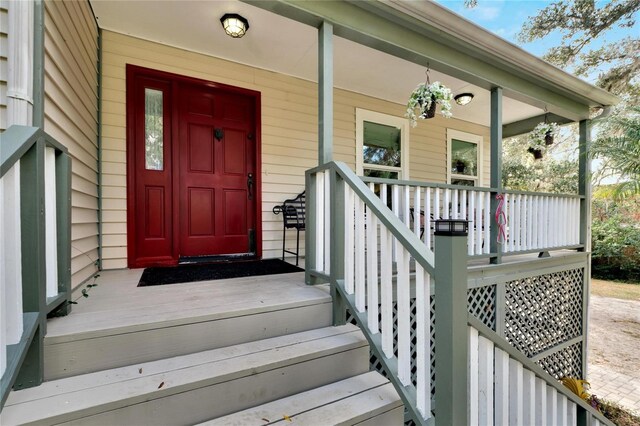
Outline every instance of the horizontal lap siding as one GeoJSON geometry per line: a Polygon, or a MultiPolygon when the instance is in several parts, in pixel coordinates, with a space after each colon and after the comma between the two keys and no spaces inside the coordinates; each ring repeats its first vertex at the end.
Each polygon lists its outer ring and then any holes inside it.
{"type": "Polygon", "coordinates": [[[9,1],[0,1],[0,132],[7,129],[7,90],[8,68],[8,63],[7,59],[8,55],[8,15],[9,1]]]}
{"type": "Polygon", "coordinates": [[[98,257],[98,193],[97,109],[97,29],[88,1],[74,1],[56,2],[45,2],[45,130],[69,149],[72,160],[72,242],[71,255],[72,285],[76,286],[96,272],[95,262],[98,257]]]}
{"type": "MultiPolygon", "coordinates": [[[[262,175],[263,257],[268,258],[281,256],[282,218],[271,213],[274,206],[304,190],[304,171],[317,165],[317,87],[315,83],[280,74],[103,30],[102,154],[103,238],[103,267],[108,268],[122,268],[127,267],[126,225],[126,63],[255,90],[261,92],[262,114],[262,175]]],[[[429,122],[421,122],[411,135],[410,168],[411,178],[443,183],[446,176],[446,126],[459,130],[481,134],[488,144],[488,128],[456,120],[437,117],[429,122]]],[[[336,88],[334,98],[334,157],[355,169],[355,108],[362,108],[399,116],[404,115],[404,106],[336,88]]],[[[294,231],[288,233],[288,247],[295,247],[294,231]]]]}

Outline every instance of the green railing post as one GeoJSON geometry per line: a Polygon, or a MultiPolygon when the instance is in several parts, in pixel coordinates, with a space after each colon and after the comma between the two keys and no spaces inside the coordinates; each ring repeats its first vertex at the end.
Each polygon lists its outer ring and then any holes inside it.
{"type": "Polygon", "coordinates": [[[344,283],[345,259],[345,181],[339,177],[334,168],[332,168],[330,174],[330,188],[329,195],[331,199],[324,202],[330,202],[331,227],[330,232],[330,251],[331,255],[330,264],[330,279],[331,293],[333,300],[333,322],[334,326],[346,324],[346,304],[337,288],[338,282],[344,283]]]}
{"type": "Polygon", "coordinates": [[[591,197],[592,193],[591,184],[591,156],[590,152],[591,138],[591,124],[589,120],[583,120],[579,122],[579,195],[583,196],[580,202],[580,244],[583,246],[581,250],[587,252],[587,260],[585,264],[583,283],[582,316],[583,335],[582,348],[582,374],[584,378],[588,378],[588,362],[587,358],[588,338],[588,314],[587,316],[589,301],[591,274],[591,197]]]}
{"type": "Polygon", "coordinates": [[[468,400],[467,391],[468,348],[467,279],[467,233],[445,233],[437,230],[440,221],[436,221],[435,248],[435,374],[436,381],[435,400],[435,413],[437,425],[466,425],[468,416],[467,411],[468,400]]]}
{"type": "Polygon", "coordinates": [[[491,192],[490,210],[491,214],[490,223],[490,252],[495,253],[490,259],[490,263],[499,265],[502,261],[502,243],[498,243],[499,233],[499,225],[496,219],[496,214],[499,203],[495,196],[502,193],[502,95],[502,88],[496,87],[491,90],[490,142],[491,147],[490,151],[491,161],[490,185],[496,192],[491,192]]]}
{"type": "Polygon", "coordinates": [[[46,332],[46,309],[45,220],[44,190],[45,186],[44,172],[45,152],[45,140],[41,137],[36,143],[21,159],[20,176],[21,184],[21,226],[23,313],[31,312],[39,314],[38,326],[17,378],[14,384],[14,388],[19,389],[36,386],[42,383],[44,366],[43,351],[43,339],[46,332]]]}
{"type": "Polygon", "coordinates": [[[315,284],[315,280],[312,275],[312,271],[316,270],[315,260],[316,260],[316,210],[316,174],[307,172],[305,175],[305,198],[306,202],[305,211],[306,216],[305,221],[305,283],[309,285],[315,284]]]}
{"type": "Polygon", "coordinates": [[[66,294],[66,302],[56,312],[61,315],[68,315],[71,311],[71,291],[71,272],[70,265],[71,243],[71,159],[69,155],[63,152],[58,152],[56,156],[56,206],[57,248],[58,258],[57,262],[58,276],[58,292],[66,294]]]}

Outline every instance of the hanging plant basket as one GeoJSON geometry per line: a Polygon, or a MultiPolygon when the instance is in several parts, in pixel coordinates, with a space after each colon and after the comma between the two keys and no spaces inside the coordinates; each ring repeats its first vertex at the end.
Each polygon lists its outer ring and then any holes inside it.
{"type": "Polygon", "coordinates": [[[412,127],[416,127],[417,119],[427,119],[435,117],[437,105],[440,105],[440,111],[443,116],[447,118],[452,117],[451,108],[451,102],[453,98],[451,90],[438,81],[431,83],[421,83],[411,94],[407,106],[405,117],[409,118],[412,127]]]}
{"type": "Polygon", "coordinates": [[[436,100],[434,96],[432,96],[430,105],[428,109],[424,109],[421,101],[420,105],[422,109],[423,113],[420,118],[422,118],[423,115],[425,120],[426,119],[435,118],[436,109],[437,105],[436,100]]]}
{"type": "Polygon", "coordinates": [[[554,142],[554,133],[551,131],[547,131],[545,134],[545,143],[548,147],[548,145],[552,145],[554,142]]]}
{"type": "Polygon", "coordinates": [[[529,153],[533,154],[534,158],[534,159],[538,160],[543,158],[543,153],[541,149],[535,149],[531,147],[527,149],[529,153]]]}

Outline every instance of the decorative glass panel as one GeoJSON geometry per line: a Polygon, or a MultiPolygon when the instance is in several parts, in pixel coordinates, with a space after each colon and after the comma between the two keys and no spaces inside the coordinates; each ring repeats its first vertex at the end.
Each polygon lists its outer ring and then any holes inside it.
{"type": "Polygon", "coordinates": [[[401,167],[401,129],[391,126],[364,121],[363,144],[363,159],[365,164],[372,164],[396,167],[401,167]]]}
{"type": "Polygon", "coordinates": [[[451,144],[451,173],[457,175],[477,176],[478,172],[478,145],[475,143],[467,142],[455,139],[452,139],[451,144]]]}
{"type": "Polygon", "coordinates": [[[163,92],[159,90],[145,88],[145,169],[163,171],[163,92]]]}

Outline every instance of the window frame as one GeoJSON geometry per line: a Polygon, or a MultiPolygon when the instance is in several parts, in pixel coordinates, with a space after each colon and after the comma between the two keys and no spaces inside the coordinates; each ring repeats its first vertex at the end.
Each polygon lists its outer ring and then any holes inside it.
{"type": "Polygon", "coordinates": [[[480,187],[483,176],[483,151],[484,141],[481,135],[461,131],[447,128],[447,150],[446,163],[447,183],[451,184],[452,179],[457,179],[474,181],[474,187],[480,187]],[[475,176],[452,173],[451,161],[452,157],[452,142],[454,139],[469,143],[473,143],[477,145],[477,175],[475,176]]]}
{"type": "Polygon", "coordinates": [[[409,160],[410,138],[410,131],[409,120],[405,118],[359,108],[356,108],[356,174],[360,176],[364,176],[364,169],[380,170],[398,172],[398,180],[409,180],[409,160]],[[366,163],[366,168],[363,157],[364,137],[364,122],[366,121],[399,128],[401,132],[400,144],[401,156],[401,167],[385,166],[366,163]]]}

